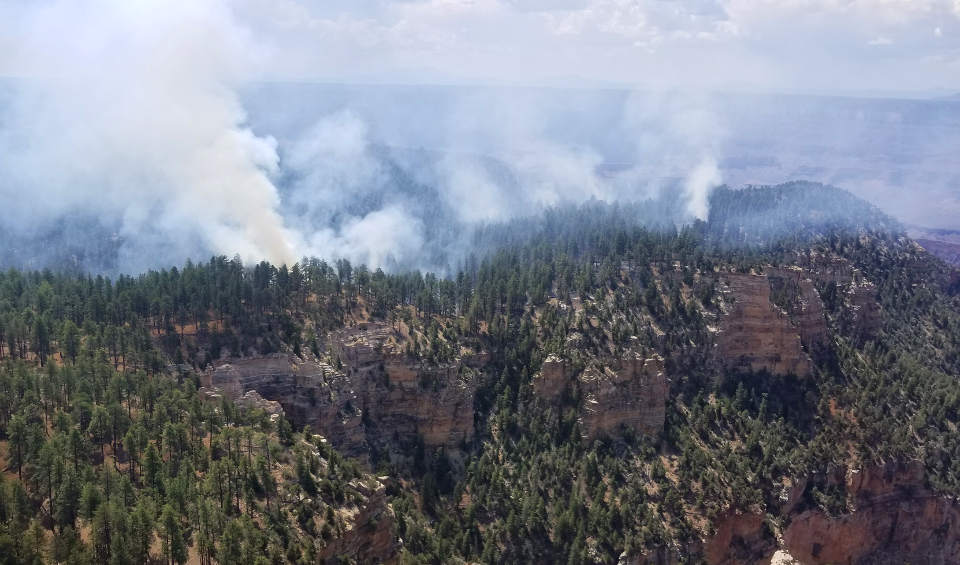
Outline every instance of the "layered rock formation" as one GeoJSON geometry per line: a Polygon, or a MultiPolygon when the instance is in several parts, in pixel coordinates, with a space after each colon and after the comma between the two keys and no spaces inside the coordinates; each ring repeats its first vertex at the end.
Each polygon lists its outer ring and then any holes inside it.
{"type": "Polygon", "coordinates": [[[892,462],[885,465],[841,473],[835,480],[845,483],[850,511],[842,515],[831,516],[817,509],[802,509],[798,499],[807,481],[802,480],[779,511],[784,528],[768,520],[768,515],[732,512],[716,520],[712,537],[676,553],[667,549],[635,555],[621,555],[619,565],[664,565],[688,562],[679,555],[696,556],[708,565],[819,565],[838,564],[861,565],[889,565],[909,563],[940,565],[960,563],[960,505],[957,501],[931,492],[924,484],[922,466],[919,462],[903,463],[892,462]]]}
{"type": "Polygon", "coordinates": [[[786,314],[771,302],[771,287],[767,276],[735,273],[726,273],[721,276],[720,287],[727,308],[721,320],[717,340],[717,354],[724,365],[730,370],[767,371],[777,375],[794,374],[803,377],[812,373],[812,361],[803,349],[799,331],[786,314]]]}
{"type": "Polygon", "coordinates": [[[622,359],[600,369],[593,367],[577,372],[570,362],[553,355],[544,361],[541,371],[533,381],[534,392],[539,397],[549,402],[557,402],[564,392],[574,386],[579,388],[583,401],[580,418],[585,438],[591,440],[604,435],[612,435],[624,428],[643,435],[656,436],[661,432],[664,424],[666,399],[669,387],[665,373],[663,359],[658,356],[646,358],[636,355],[622,359]]]}
{"type": "Polygon", "coordinates": [[[731,513],[717,520],[716,534],[704,544],[703,555],[706,562],[712,564],[741,564],[764,563],[776,547],[775,540],[764,524],[764,516],[750,513],[731,513]]]}
{"type": "Polygon", "coordinates": [[[342,535],[333,539],[319,553],[320,563],[333,562],[368,563],[394,564],[398,562],[400,543],[397,533],[395,513],[388,503],[384,485],[378,481],[365,481],[357,479],[350,484],[362,496],[364,501],[357,511],[348,518],[342,535]]]}
{"type": "Polygon", "coordinates": [[[799,510],[798,498],[802,489],[796,489],[780,511],[786,525],[776,536],[761,514],[733,513],[717,521],[715,535],[704,543],[702,553],[706,563],[732,565],[736,564],[773,563],[775,556],[779,561],[810,565],[844,564],[879,565],[910,563],[941,565],[960,563],[960,503],[932,492],[924,485],[922,465],[918,462],[904,463],[892,462],[882,466],[841,472],[832,481],[844,483],[850,510],[845,514],[831,516],[818,509],[799,510]]]}
{"type": "Polygon", "coordinates": [[[668,388],[662,357],[656,356],[647,359],[637,356],[619,361],[614,367],[606,367],[602,372],[594,370],[586,371],[580,375],[581,390],[583,394],[583,408],[581,420],[586,438],[593,439],[605,434],[612,434],[622,428],[650,436],[656,436],[662,431],[665,417],[665,407],[668,388]]]}
{"type": "Polygon", "coordinates": [[[361,389],[353,385],[343,372],[326,363],[313,359],[302,359],[290,354],[275,354],[264,357],[232,360],[207,372],[203,378],[205,387],[220,392],[237,401],[252,390],[265,399],[280,403],[287,418],[298,427],[306,425],[328,437],[341,452],[352,457],[364,457],[369,451],[363,422],[361,389]]]}
{"type": "Polygon", "coordinates": [[[237,400],[253,390],[265,399],[278,402],[290,420],[297,426],[310,425],[313,430],[324,435],[344,454],[362,459],[369,455],[371,446],[388,451],[398,447],[408,449],[421,440],[426,448],[456,451],[473,437],[473,398],[476,385],[477,370],[460,361],[437,366],[429,365],[393,350],[388,343],[393,330],[385,324],[365,324],[329,335],[327,346],[334,359],[330,363],[311,358],[301,359],[289,354],[278,354],[258,358],[234,360],[206,372],[204,386],[237,400]]]}
{"type": "Polygon", "coordinates": [[[960,505],[955,501],[934,494],[924,485],[922,464],[916,462],[907,464],[890,463],[881,467],[867,468],[857,472],[847,472],[845,479],[848,498],[855,510],[833,518],[815,510],[809,510],[794,516],[783,533],[784,545],[799,562],[810,565],[833,563],[862,563],[867,564],[922,563],[934,565],[960,563],[960,505]]]}
{"type": "MultiPolygon", "coordinates": [[[[366,387],[362,406],[371,425],[370,433],[379,437],[389,435],[400,441],[408,441],[419,437],[428,449],[443,448],[448,451],[457,451],[462,444],[473,439],[473,405],[477,371],[462,360],[440,365],[430,365],[407,357],[389,343],[393,329],[383,324],[362,324],[333,334],[327,345],[344,366],[350,381],[366,387]]],[[[477,363],[476,359],[470,358],[471,365],[477,363]]]]}
{"type": "Polygon", "coordinates": [[[798,330],[803,347],[809,353],[813,353],[827,344],[827,330],[826,319],[822,300],[809,273],[798,267],[791,268],[768,269],[766,273],[773,288],[779,289],[787,295],[789,304],[786,311],[790,319],[798,330]]]}
{"type": "Polygon", "coordinates": [[[875,337],[881,325],[881,312],[876,295],[877,290],[875,285],[867,281],[852,282],[846,294],[845,301],[847,320],[851,325],[854,335],[863,341],[875,337]]]}
{"type": "Polygon", "coordinates": [[[855,336],[861,339],[872,339],[882,324],[881,310],[877,298],[877,287],[866,279],[861,271],[853,266],[847,259],[811,253],[799,257],[799,262],[811,277],[823,283],[832,283],[838,285],[843,293],[844,321],[855,336]]]}
{"type": "Polygon", "coordinates": [[[574,372],[570,362],[552,353],[543,361],[540,373],[533,380],[534,391],[537,396],[552,402],[556,401],[570,385],[574,372]]]}

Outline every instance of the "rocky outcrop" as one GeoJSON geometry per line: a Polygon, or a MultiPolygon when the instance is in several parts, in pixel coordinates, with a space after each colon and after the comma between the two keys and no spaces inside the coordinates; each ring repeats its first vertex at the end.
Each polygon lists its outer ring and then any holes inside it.
{"type": "Polygon", "coordinates": [[[867,281],[859,281],[851,284],[845,296],[845,317],[854,336],[861,340],[868,340],[874,338],[879,330],[882,322],[881,315],[881,310],[876,297],[877,290],[875,285],[867,281]]]}
{"type": "Polygon", "coordinates": [[[384,485],[378,481],[368,480],[355,480],[350,484],[361,496],[364,501],[355,513],[347,519],[343,533],[329,542],[319,553],[320,562],[380,563],[391,564],[398,562],[400,543],[397,533],[395,513],[388,503],[384,485]]]}
{"type": "Polygon", "coordinates": [[[655,437],[663,430],[666,400],[669,387],[662,358],[658,356],[646,357],[635,354],[599,368],[595,366],[582,371],[576,370],[572,363],[556,355],[548,356],[542,366],[540,373],[534,377],[533,384],[534,393],[540,398],[551,403],[558,402],[564,393],[574,387],[578,388],[582,397],[580,420],[585,439],[591,440],[604,435],[616,435],[621,429],[628,429],[636,433],[655,437]]]}
{"type": "Polygon", "coordinates": [[[619,429],[628,429],[647,436],[657,436],[663,429],[668,386],[665,374],[663,359],[658,356],[647,358],[638,356],[619,361],[614,367],[607,367],[602,371],[592,370],[584,371],[579,377],[583,400],[581,420],[585,436],[589,439],[615,434],[619,429]]]}
{"type": "Polygon", "coordinates": [[[776,549],[776,541],[764,523],[764,516],[750,513],[730,513],[716,521],[716,533],[704,544],[703,555],[706,562],[712,564],[742,564],[763,563],[768,556],[776,549]]]}
{"type": "Polygon", "coordinates": [[[557,401],[563,393],[570,386],[574,373],[570,362],[552,353],[546,358],[542,364],[540,373],[534,377],[533,382],[534,391],[537,396],[551,402],[557,401]]]}
{"type": "Polygon", "coordinates": [[[306,425],[328,437],[341,452],[349,456],[363,458],[369,450],[363,421],[361,389],[353,385],[343,372],[324,362],[311,358],[302,359],[290,354],[275,354],[264,357],[232,360],[209,371],[203,376],[204,384],[208,389],[219,391],[231,399],[239,400],[254,390],[262,398],[279,403],[288,419],[298,427],[306,425]]]}
{"type": "Polygon", "coordinates": [[[955,501],[934,494],[924,486],[922,464],[917,463],[893,463],[846,474],[846,489],[854,510],[834,518],[816,510],[808,510],[793,517],[783,534],[784,544],[799,562],[810,565],[834,563],[877,564],[910,563],[941,564],[960,563],[960,505],[955,501]]]}
{"type": "Polygon", "coordinates": [[[279,402],[264,399],[256,390],[250,390],[239,399],[238,404],[249,409],[260,410],[269,414],[273,420],[283,413],[283,409],[279,402]]]}
{"type": "Polygon", "coordinates": [[[460,361],[439,365],[430,365],[403,355],[392,346],[393,330],[386,324],[365,324],[328,335],[327,345],[333,359],[329,363],[310,357],[301,359],[289,354],[278,354],[257,358],[232,360],[205,373],[204,384],[209,390],[218,391],[237,401],[254,391],[263,399],[279,403],[288,418],[297,426],[307,425],[330,440],[335,447],[346,455],[364,459],[373,447],[387,451],[399,448],[406,451],[421,440],[427,449],[441,448],[454,452],[473,437],[473,403],[477,370],[460,361]]]}
{"type": "Polygon", "coordinates": [[[823,302],[809,273],[798,267],[792,268],[769,268],[766,272],[774,292],[779,292],[785,299],[785,307],[789,318],[798,331],[803,349],[812,354],[827,345],[828,334],[823,302]]]}
{"type": "Polygon", "coordinates": [[[877,297],[877,287],[864,277],[863,273],[845,258],[831,257],[816,253],[800,256],[799,261],[804,271],[813,279],[821,283],[832,283],[838,286],[843,294],[843,314],[844,330],[860,340],[868,340],[874,338],[882,325],[882,313],[877,297]]]}
{"type": "Polygon", "coordinates": [[[469,356],[468,361],[460,360],[438,365],[431,365],[404,355],[392,340],[394,330],[385,324],[363,324],[331,335],[327,346],[344,367],[349,379],[364,390],[362,409],[366,412],[369,425],[368,434],[374,438],[390,437],[397,441],[408,444],[414,440],[421,440],[427,449],[442,448],[449,452],[457,452],[461,445],[472,440],[474,431],[473,404],[477,373],[474,367],[488,359],[481,354],[469,356]]]}
{"type": "Polygon", "coordinates": [[[812,363],[810,357],[803,349],[799,331],[786,314],[771,302],[771,287],[767,276],[735,273],[726,273],[721,276],[720,287],[726,307],[720,323],[717,339],[717,355],[725,367],[732,370],[760,371],[765,370],[777,375],[794,374],[803,377],[812,374],[812,363]]]}
{"type": "MultiPolygon", "coordinates": [[[[833,482],[842,482],[846,490],[849,511],[833,517],[818,509],[804,509],[797,502],[801,489],[796,490],[780,511],[785,527],[778,529],[765,523],[765,515],[746,513],[732,513],[717,520],[714,535],[695,551],[701,553],[707,564],[795,563],[806,565],[848,564],[875,565],[914,563],[941,565],[960,563],[960,505],[954,500],[934,494],[925,486],[922,465],[918,462],[902,463],[892,462],[884,465],[839,473],[833,482]]],[[[801,488],[807,481],[800,481],[801,488]]]]}

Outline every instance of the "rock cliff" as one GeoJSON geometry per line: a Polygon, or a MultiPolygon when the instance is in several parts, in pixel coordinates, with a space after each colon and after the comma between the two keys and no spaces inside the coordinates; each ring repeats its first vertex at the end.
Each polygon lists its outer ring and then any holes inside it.
{"type": "Polygon", "coordinates": [[[237,400],[253,390],[265,400],[278,402],[289,419],[297,426],[310,425],[312,429],[328,438],[337,449],[349,456],[366,459],[372,447],[390,452],[398,448],[406,452],[420,440],[427,449],[442,448],[453,453],[473,437],[473,398],[476,385],[477,370],[460,360],[441,365],[430,365],[395,352],[388,343],[393,330],[385,324],[364,324],[329,335],[326,342],[332,360],[328,362],[309,357],[301,359],[289,354],[276,354],[265,357],[232,360],[206,372],[203,385],[237,400]]]}
{"type": "Polygon", "coordinates": [[[725,311],[721,319],[717,339],[717,354],[724,366],[731,370],[768,371],[774,374],[795,374],[802,377],[810,375],[812,371],[812,363],[809,356],[803,349],[799,330],[791,321],[788,315],[771,302],[771,288],[769,278],[765,275],[726,273],[720,278],[720,290],[724,299],[725,311]]]}
{"type": "Polygon", "coordinates": [[[563,393],[572,383],[572,379],[575,374],[570,362],[552,353],[543,361],[540,373],[533,380],[534,391],[537,396],[551,402],[558,400],[563,393]]]}
{"type": "Polygon", "coordinates": [[[547,402],[557,402],[564,392],[575,386],[579,389],[582,399],[580,420],[585,438],[591,440],[606,434],[614,436],[622,427],[647,436],[657,436],[663,429],[665,414],[665,405],[669,387],[665,373],[663,359],[657,356],[647,358],[637,355],[624,358],[602,368],[591,367],[582,371],[577,371],[570,362],[553,355],[545,360],[539,373],[533,381],[534,393],[547,402]]]}
{"type": "Polygon", "coordinates": [[[823,302],[816,288],[811,274],[798,267],[791,268],[771,268],[766,271],[772,289],[783,298],[785,310],[798,331],[803,348],[811,355],[827,344],[827,326],[823,302]]]}
{"type": "Polygon", "coordinates": [[[877,290],[875,285],[867,281],[851,282],[845,297],[846,315],[847,321],[850,325],[854,335],[861,340],[873,339],[881,327],[881,312],[876,295],[877,290]]]}
{"type": "Polygon", "coordinates": [[[853,507],[851,512],[837,516],[829,516],[816,510],[808,510],[793,517],[783,533],[784,545],[800,563],[811,565],[834,563],[874,564],[921,563],[935,565],[960,563],[960,505],[955,501],[932,493],[924,484],[922,466],[915,463],[895,463],[846,473],[845,482],[849,501],[853,507]]]}
{"type": "Polygon", "coordinates": [[[396,528],[396,518],[392,507],[388,504],[384,485],[377,481],[358,479],[350,484],[361,495],[364,501],[355,513],[345,519],[345,526],[342,534],[332,540],[319,553],[320,563],[333,562],[370,563],[392,564],[398,563],[400,544],[396,528]]]}
{"type": "Polygon", "coordinates": [[[327,437],[344,455],[363,458],[369,451],[363,422],[361,389],[352,384],[343,372],[326,363],[313,359],[302,359],[290,354],[274,354],[264,357],[232,360],[209,371],[203,376],[204,386],[236,400],[253,391],[266,400],[279,403],[288,419],[298,427],[306,425],[327,437]]]}
{"type": "Polygon", "coordinates": [[[834,480],[843,483],[847,493],[848,512],[833,517],[818,509],[803,509],[794,499],[802,489],[797,490],[781,510],[785,525],[776,536],[762,515],[752,514],[731,514],[716,521],[716,534],[705,542],[702,553],[707,563],[731,565],[736,564],[771,563],[776,555],[781,561],[807,565],[824,565],[836,563],[867,565],[914,563],[941,565],[960,563],[960,504],[930,491],[924,484],[922,466],[918,462],[902,463],[892,462],[885,465],[840,473],[834,480]]]}
{"type": "Polygon", "coordinates": [[[658,355],[647,359],[637,356],[621,360],[612,367],[606,367],[603,371],[589,370],[582,373],[579,378],[583,399],[582,421],[584,433],[589,440],[605,434],[613,434],[623,427],[648,436],[657,436],[663,429],[668,385],[665,374],[663,360],[658,355]]]}

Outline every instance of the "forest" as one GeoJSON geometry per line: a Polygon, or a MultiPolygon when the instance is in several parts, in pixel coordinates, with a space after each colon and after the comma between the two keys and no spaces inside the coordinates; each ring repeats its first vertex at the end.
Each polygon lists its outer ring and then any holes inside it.
{"type": "MultiPolygon", "coordinates": [[[[0,563],[273,563],[364,562],[338,545],[349,520],[383,485],[398,540],[393,560],[404,563],[617,563],[626,555],[693,563],[708,560],[701,547],[721,518],[735,512],[761,514],[768,541],[791,520],[781,497],[785,482],[805,477],[797,506],[836,516],[852,511],[843,483],[831,479],[837,469],[915,460],[922,466],[924,486],[939,497],[960,497],[960,386],[960,274],[908,239],[896,222],[842,190],[803,182],[714,192],[709,219],[681,225],[666,220],[662,202],[615,205],[592,202],[485,228],[474,235],[474,250],[454,273],[386,272],[341,260],[304,259],[293,265],[249,264],[225,256],[115,279],[67,270],[6,270],[0,283],[0,563]],[[227,360],[287,354],[303,359],[329,358],[333,332],[373,320],[401,328],[404,356],[426,367],[452,362],[464,348],[490,353],[472,396],[475,433],[459,456],[420,448],[405,462],[344,457],[326,430],[199,393],[203,375],[227,360]],[[790,269],[807,271],[823,307],[823,339],[802,345],[810,376],[734,367],[717,361],[718,327],[736,306],[723,282],[739,274],[780,273],[790,269]],[[645,435],[624,429],[587,439],[582,416],[588,387],[575,379],[554,402],[539,396],[536,383],[547,357],[562,359],[585,374],[608,366],[628,354],[661,359],[669,382],[662,433],[645,435]],[[877,315],[868,325],[854,290],[870,287],[877,315]],[[833,276],[839,265],[853,275],[833,276]]],[[[785,314],[801,308],[800,291],[785,277],[771,288],[770,302],[785,314]]]]}

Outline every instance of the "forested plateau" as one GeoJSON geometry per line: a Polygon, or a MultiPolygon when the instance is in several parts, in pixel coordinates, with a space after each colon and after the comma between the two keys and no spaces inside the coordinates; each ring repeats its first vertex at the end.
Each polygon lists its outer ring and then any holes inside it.
{"type": "Polygon", "coordinates": [[[960,563],[960,273],[906,236],[900,225],[841,189],[805,183],[714,191],[707,220],[676,226],[653,201],[623,206],[592,202],[489,228],[477,238],[477,249],[452,276],[382,270],[306,257],[295,265],[247,264],[227,257],[117,278],[45,270],[0,272],[0,563],[594,563],[623,565],[646,563],[960,563]]]}

